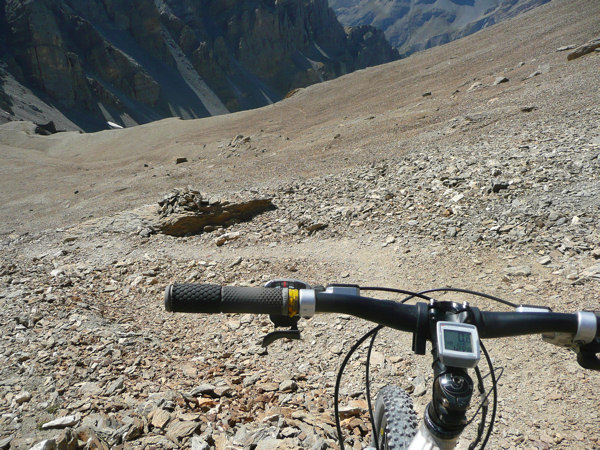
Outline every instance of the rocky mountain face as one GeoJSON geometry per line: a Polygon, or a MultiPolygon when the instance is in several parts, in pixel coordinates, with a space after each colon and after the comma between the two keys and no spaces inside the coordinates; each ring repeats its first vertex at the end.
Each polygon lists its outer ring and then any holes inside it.
{"type": "Polygon", "coordinates": [[[26,118],[37,109],[42,117],[54,107],[65,116],[57,121],[65,127],[77,127],[87,130],[106,128],[107,121],[127,126],[171,116],[191,118],[220,114],[262,106],[281,99],[291,90],[336,77],[366,66],[388,62],[398,58],[398,54],[387,42],[383,34],[369,26],[344,29],[325,0],[304,0],[235,2],[228,0],[197,2],[189,0],[90,0],[40,0],[36,1],[0,0],[0,50],[2,71],[0,75],[0,103],[5,119],[26,118]],[[19,84],[43,101],[19,106],[16,113],[10,108],[14,103],[19,103],[19,96],[9,86],[19,84]]]}
{"type": "Polygon", "coordinates": [[[403,56],[466,36],[501,21],[515,16],[551,0],[329,0],[329,4],[335,11],[343,24],[351,26],[369,24],[383,30],[394,47],[398,48],[403,56]]]}

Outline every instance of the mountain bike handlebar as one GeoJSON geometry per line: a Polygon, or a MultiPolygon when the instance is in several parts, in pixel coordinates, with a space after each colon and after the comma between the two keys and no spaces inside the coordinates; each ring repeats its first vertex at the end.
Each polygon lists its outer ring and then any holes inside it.
{"type": "MultiPolygon", "coordinates": [[[[483,381],[477,367],[480,346],[485,353],[493,384],[494,401],[488,430],[482,445],[483,449],[491,433],[495,417],[497,400],[494,369],[483,343],[479,339],[541,334],[546,341],[576,351],[578,364],[586,369],[600,371],[600,312],[554,313],[548,307],[517,305],[488,295],[462,289],[439,289],[417,293],[385,288],[363,288],[367,290],[391,291],[410,295],[402,302],[360,296],[360,287],[355,285],[334,285],[312,288],[307,284],[298,280],[272,280],[264,287],[238,287],[209,284],[175,284],[167,286],[165,293],[165,310],[172,312],[203,313],[237,313],[268,314],[276,327],[290,327],[289,331],[274,331],[263,337],[264,347],[279,338],[300,339],[300,332],[297,327],[299,317],[309,318],[318,313],[334,313],[349,314],[380,325],[362,337],[346,356],[338,374],[335,391],[336,423],[340,448],[344,448],[338,408],[339,383],[346,363],[358,346],[371,335],[371,347],[378,330],[384,326],[413,334],[412,350],[417,354],[426,354],[426,340],[432,341],[434,380],[431,400],[425,411],[423,425],[415,438],[423,448],[453,447],[467,424],[466,412],[473,396],[474,384],[465,368],[474,368],[479,380],[479,392],[484,395],[483,381]],[[425,294],[440,291],[455,291],[487,297],[517,308],[514,312],[483,311],[468,304],[437,300],[425,294]],[[403,302],[414,297],[428,301],[409,305],[403,302]],[[461,336],[464,343],[467,338],[471,344],[463,347],[453,342],[455,338],[460,344],[461,336]]],[[[386,443],[400,432],[381,427],[374,419],[370,402],[368,369],[369,355],[366,364],[367,393],[375,447],[379,448],[377,435],[386,443]]],[[[480,407],[482,417],[474,445],[482,439],[488,408],[483,401],[480,407]]]]}
{"type": "MultiPolygon", "coordinates": [[[[310,317],[316,313],[341,313],[351,315],[395,329],[413,333],[418,331],[419,322],[427,322],[427,309],[416,305],[407,305],[395,301],[375,299],[351,293],[353,286],[346,286],[346,292],[332,292],[328,290],[251,287],[240,287],[205,284],[172,284],[165,289],[165,310],[173,312],[204,313],[247,313],[310,317]]],[[[489,312],[470,307],[472,314],[469,322],[477,326],[480,338],[494,338],[545,333],[570,333],[575,336],[574,342],[589,343],[600,336],[600,312],[558,313],[546,311],[534,312],[489,312]]]]}

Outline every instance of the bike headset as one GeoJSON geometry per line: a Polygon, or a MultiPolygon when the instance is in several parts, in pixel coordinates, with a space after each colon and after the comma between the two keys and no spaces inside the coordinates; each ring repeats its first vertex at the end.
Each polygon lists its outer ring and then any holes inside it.
{"type": "MultiPolygon", "coordinates": [[[[489,373],[483,376],[477,366],[473,367],[477,377],[477,385],[481,400],[472,418],[467,421],[466,414],[473,392],[473,381],[464,368],[443,366],[437,355],[436,339],[431,337],[432,347],[434,378],[433,384],[434,390],[433,398],[425,412],[425,423],[429,430],[441,439],[452,439],[460,435],[464,429],[474,421],[480,410],[482,415],[475,440],[470,444],[469,449],[474,449],[481,440],[485,427],[488,410],[488,398],[493,392],[493,401],[492,414],[486,435],[481,445],[482,450],[487,443],[492,432],[497,410],[497,384],[503,372],[503,368],[498,369],[500,373],[497,377],[490,357],[481,339],[479,343],[488,364],[489,373]],[[483,380],[490,375],[493,387],[486,394],[483,380]]],[[[433,320],[420,320],[413,336],[412,351],[423,356],[426,352],[426,342],[430,336],[435,336],[435,321],[448,319],[450,315],[456,315],[460,324],[473,319],[473,311],[467,302],[460,304],[453,302],[440,302],[425,294],[436,292],[459,292],[491,299],[510,306],[517,307],[517,305],[494,296],[470,290],[453,288],[440,288],[418,292],[382,287],[355,287],[361,290],[368,291],[383,291],[408,295],[399,303],[405,303],[414,298],[429,300],[428,304],[420,303],[416,306],[421,310],[418,317],[423,318],[427,316],[433,320]]],[[[345,448],[339,413],[339,393],[343,374],[350,359],[360,346],[370,337],[365,368],[366,394],[370,420],[375,446],[379,448],[378,435],[375,423],[371,398],[370,379],[370,359],[376,338],[383,325],[378,325],[361,337],[347,353],[338,371],[334,393],[334,406],[336,427],[340,449],[345,448]]]]}

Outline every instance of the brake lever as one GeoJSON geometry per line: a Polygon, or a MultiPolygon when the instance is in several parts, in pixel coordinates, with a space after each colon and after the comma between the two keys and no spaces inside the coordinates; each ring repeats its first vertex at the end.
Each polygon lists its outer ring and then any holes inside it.
{"type": "Polygon", "coordinates": [[[271,314],[269,317],[275,327],[289,327],[289,330],[276,330],[264,336],[262,342],[262,347],[266,348],[271,344],[277,340],[287,338],[285,339],[301,340],[300,332],[298,329],[299,316],[295,316],[291,317],[283,315],[275,315],[271,314]]]}
{"type": "Polygon", "coordinates": [[[584,368],[589,370],[600,371],[600,358],[596,355],[600,353],[600,338],[595,338],[593,341],[587,344],[581,345],[576,349],[577,355],[577,360],[580,366],[584,368]]]}
{"type": "Polygon", "coordinates": [[[301,340],[301,335],[299,329],[293,329],[287,330],[277,330],[269,333],[263,337],[262,343],[262,347],[267,348],[271,344],[277,340],[285,338],[295,340],[301,340]]]}

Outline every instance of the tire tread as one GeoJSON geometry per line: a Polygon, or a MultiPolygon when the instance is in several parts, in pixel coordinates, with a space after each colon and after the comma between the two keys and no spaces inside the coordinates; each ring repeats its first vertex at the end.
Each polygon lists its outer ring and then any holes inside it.
{"type": "Polygon", "coordinates": [[[377,396],[375,412],[376,422],[376,432],[379,432],[382,422],[385,416],[386,422],[384,432],[385,439],[387,446],[384,446],[384,442],[380,442],[380,448],[384,448],[396,450],[407,449],[416,433],[418,423],[417,416],[413,408],[413,404],[412,399],[409,394],[398,386],[388,385],[381,389],[377,396]]]}

